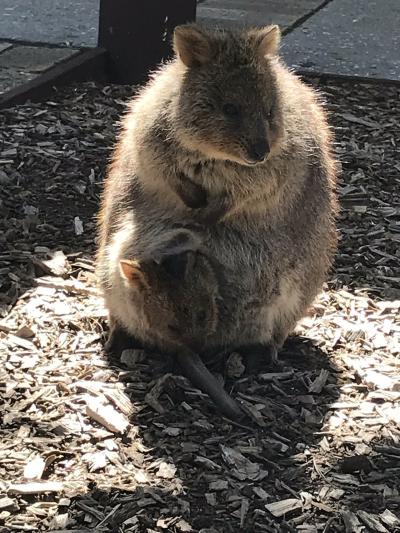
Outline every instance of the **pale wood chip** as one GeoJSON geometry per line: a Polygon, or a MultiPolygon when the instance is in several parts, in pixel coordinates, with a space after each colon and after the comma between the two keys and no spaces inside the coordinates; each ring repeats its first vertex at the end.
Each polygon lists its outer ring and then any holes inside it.
{"type": "Polygon", "coordinates": [[[290,498],[268,504],[265,505],[265,507],[272,515],[276,517],[280,517],[294,510],[301,508],[303,507],[302,501],[296,498],[290,498]]]}
{"type": "Polygon", "coordinates": [[[183,519],[181,519],[176,522],[175,526],[178,530],[184,532],[182,533],[193,531],[193,529],[190,524],[183,519]]]}
{"type": "Polygon", "coordinates": [[[16,510],[18,507],[15,500],[5,496],[6,497],[0,497],[0,511],[2,511],[6,509],[12,510],[16,510]]]}
{"type": "Polygon", "coordinates": [[[365,511],[361,510],[360,509],[357,513],[357,514],[361,521],[368,527],[379,533],[389,533],[388,529],[382,524],[378,517],[378,515],[374,515],[365,511]]]}
{"type": "Polygon", "coordinates": [[[86,407],[86,414],[100,424],[113,433],[124,433],[129,425],[129,420],[110,405],[105,405],[100,399],[88,395],[85,397],[86,407]]]}
{"type": "Polygon", "coordinates": [[[70,266],[67,258],[62,251],[55,251],[51,259],[47,260],[44,260],[36,256],[31,257],[32,262],[41,269],[43,273],[48,274],[54,276],[63,277],[67,275],[70,270],[70,266]]]}
{"type": "Polygon", "coordinates": [[[384,512],[379,515],[381,520],[384,524],[390,528],[399,527],[400,527],[400,518],[399,518],[392,512],[388,509],[387,508],[384,512]]]}
{"type": "Polygon", "coordinates": [[[250,507],[249,501],[247,498],[243,498],[241,499],[240,516],[240,527],[243,528],[247,514],[249,510],[249,505],[250,507]]]}
{"type": "Polygon", "coordinates": [[[259,375],[260,379],[266,382],[277,380],[287,380],[292,378],[293,376],[293,371],[289,371],[285,372],[265,373],[259,375]]]}
{"type": "Polygon", "coordinates": [[[12,334],[8,334],[7,338],[6,336],[6,341],[8,345],[13,346],[19,346],[25,349],[30,351],[37,352],[37,349],[34,343],[25,338],[22,338],[12,334]]]}
{"type": "Polygon", "coordinates": [[[45,460],[41,456],[37,456],[28,463],[24,468],[23,477],[28,480],[40,479],[42,477],[46,464],[45,460]]]}
{"type": "Polygon", "coordinates": [[[117,388],[113,388],[109,387],[111,388],[106,388],[103,392],[104,394],[124,415],[129,416],[134,412],[134,408],[130,399],[123,391],[117,388]]]}
{"type": "Polygon", "coordinates": [[[177,468],[173,465],[169,463],[167,463],[163,461],[159,466],[159,468],[156,474],[157,476],[158,477],[166,479],[171,479],[175,476],[177,468]]]}
{"type": "Polygon", "coordinates": [[[39,482],[20,483],[10,484],[8,488],[8,492],[16,494],[36,494],[50,492],[59,492],[63,491],[64,487],[64,483],[56,481],[43,481],[39,482]]]}
{"type": "Polygon", "coordinates": [[[99,290],[93,287],[88,286],[72,278],[65,280],[61,278],[45,277],[35,278],[36,283],[40,286],[49,288],[53,288],[64,291],[68,293],[83,295],[92,295],[97,296],[100,294],[99,290]]]}
{"type": "Polygon", "coordinates": [[[390,391],[395,389],[400,386],[400,382],[397,381],[388,376],[374,370],[368,370],[364,373],[360,373],[363,380],[369,387],[384,390],[388,390],[390,391]]]}
{"type": "Polygon", "coordinates": [[[50,528],[54,528],[58,530],[58,531],[64,528],[68,525],[70,521],[68,515],[68,513],[64,513],[62,514],[58,514],[52,518],[52,519],[49,525],[50,528]]]}

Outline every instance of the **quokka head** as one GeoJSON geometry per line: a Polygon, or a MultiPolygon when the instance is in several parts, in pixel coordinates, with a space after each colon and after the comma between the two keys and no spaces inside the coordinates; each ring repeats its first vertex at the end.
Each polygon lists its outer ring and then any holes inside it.
{"type": "Polygon", "coordinates": [[[195,351],[201,351],[206,338],[216,330],[218,319],[218,308],[217,304],[218,292],[217,280],[212,266],[207,258],[199,252],[190,251],[164,258],[160,263],[150,260],[143,262],[132,260],[121,260],[120,265],[121,274],[125,281],[127,292],[125,296],[131,300],[132,305],[143,310],[144,317],[149,328],[154,331],[165,341],[175,344],[182,345],[195,351]]]}
{"type": "Polygon", "coordinates": [[[198,151],[208,158],[232,161],[244,165],[253,166],[264,162],[278,149],[282,131],[282,121],[280,99],[274,67],[276,60],[280,39],[280,29],[274,25],[259,29],[252,29],[240,33],[210,31],[193,24],[176,27],[174,35],[174,47],[177,57],[186,67],[173,112],[174,122],[179,140],[190,150],[198,151]]]}

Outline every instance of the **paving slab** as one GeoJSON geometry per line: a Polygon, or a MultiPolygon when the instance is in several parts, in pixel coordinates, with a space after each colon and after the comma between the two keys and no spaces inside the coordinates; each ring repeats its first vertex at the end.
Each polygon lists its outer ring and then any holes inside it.
{"type": "MultiPolygon", "coordinates": [[[[62,44],[69,43],[73,46],[96,47],[98,35],[99,0],[0,0],[0,39],[8,39],[55,44],[62,44]]],[[[264,25],[277,22],[283,30],[292,26],[295,22],[320,6],[325,0],[205,0],[197,4],[197,21],[209,26],[232,27],[240,27],[246,25],[264,25]]]]}
{"type": "Polygon", "coordinates": [[[78,50],[67,48],[56,48],[18,45],[20,46],[14,46],[0,53],[0,67],[4,68],[19,69],[31,72],[42,72],[62,61],[71,57],[80,51],[78,50]]]}
{"type": "Polygon", "coordinates": [[[0,38],[18,40],[56,44],[63,44],[67,42],[74,46],[97,47],[99,8],[99,0],[0,0],[0,38]]]}
{"type": "Polygon", "coordinates": [[[17,69],[6,69],[0,67],[0,95],[31,80],[35,77],[35,74],[31,72],[18,71],[17,69]]]}
{"type": "Polygon", "coordinates": [[[400,0],[333,0],[292,32],[284,40],[282,49],[283,57],[290,66],[305,72],[386,80],[400,81],[400,0]]]}
{"type": "Polygon", "coordinates": [[[17,88],[31,81],[36,79],[45,72],[59,64],[61,62],[80,54],[80,50],[76,49],[36,46],[29,46],[13,43],[0,43],[0,96],[9,91],[17,88]],[[2,46],[3,44],[7,44],[7,46],[2,46]]]}
{"type": "Polygon", "coordinates": [[[303,17],[311,13],[323,4],[323,0],[222,0],[205,0],[197,5],[197,21],[207,26],[216,26],[225,28],[233,28],[253,25],[258,26],[274,23],[279,25],[283,31],[290,27],[303,17]]]}
{"type": "Polygon", "coordinates": [[[223,28],[238,28],[248,26],[268,25],[273,23],[278,24],[283,30],[295,23],[298,17],[294,16],[271,14],[264,14],[261,19],[259,12],[249,12],[248,10],[232,9],[208,8],[203,8],[197,19],[198,22],[206,26],[217,26],[223,28]]]}
{"type": "Polygon", "coordinates": [[[12,46],[12,43],[2,42],[0,42],[0,53],[9,48],[12,46]]]}
{"type": "MultiPolygon", "coordinates": [[[[98,35],[99,0],[0,0],[0,38],[55,44],[61,44],[70,43],[74,46],[96,47],[98,35]]],[[[246,25],[263,25],[277,22],[284,30],[291,26],[300,18],[311,12],[324,2],[322,0],[205,0],[197,4],[197,18],[199,22],[210,26],[231,27],[238,27],[246,25]]]]}

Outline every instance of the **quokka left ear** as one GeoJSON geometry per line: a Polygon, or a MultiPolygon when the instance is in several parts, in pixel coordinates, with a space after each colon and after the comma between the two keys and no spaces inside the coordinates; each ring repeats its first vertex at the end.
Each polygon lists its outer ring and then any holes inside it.
{"type": "Polygon", "coordinates": [[[257,49],[257,53],[260,58],[263,58],[267,56],[277,56],[281,38],[281,33],[279,27],[276,25],[271,25],[257,30],[251,30],[249,33],[250,37],[254,39],[257,49]]]}
{"type": "Polygon", "coordinates": [[[213,48],[211,39],[207,32],[203,30],[198,26],[194,24],[188,24],[175,27],[173,42],[174,50],[184,64],[189,67],[196,67],[211,61],[213,54],[213,48]]]}
{"type": "Polygon", "coordinates": [[[148,289],[149,285],[146,274],[142,269],[138,261],[126,259],[122,259],[124,260],[120,260],[120,270],[122,275],[129,283],[132,287],[139,290],[148,289]]]}

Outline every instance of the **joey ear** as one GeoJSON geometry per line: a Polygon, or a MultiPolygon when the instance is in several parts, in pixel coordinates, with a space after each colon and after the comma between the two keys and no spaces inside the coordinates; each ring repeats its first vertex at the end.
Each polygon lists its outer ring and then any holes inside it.
{"type": "Polygon", "coordinates": [[[281,34],[280,29],[277,25],[270,25],[251,33],[253,34],[256,40],[257,52],[260,58],[267,56],[272,56],[277,55],[280,43],[281,38],[281,34]]]}
{"type": "Polygon", "coordinates": [[[173,42],[174,50],[184,64],[189,67],[199,66],[208,62],[212,59],[213,53],[212,43],[210,37],[199,27],[193,24],[188,24],[175,27],[173,42]]]}
{"type": "Polygon", "coordinates": [[[124,259],[120,261],[120,270],[123,278],[127,280],[132,287],[139,290],[148,289],[149,285],[146,274],[144,272],[141,268],[139,262],[132,260],[124,259]]]}
{"type": "Polygon", "coordinates": [[[199,249],[201,245],[201,241],[200,237],[196,232],[183,228],[171,231],[162,237],[163,240],[158,243],[156,243],[153,249],[149,250],[148,257],[158,264],[166,257],[179,255],[191,251],[199,249]]]}
{"type": "Polygon", "coordinates": [[[174,255],[168,256],[162,261],[161,265],[164,270],[168,275],[177,280],[182,281],[186,278],[186,274],[188,265],[188,257],[191,252],[187,252],[174,255]]]}

